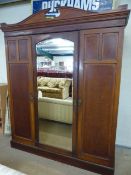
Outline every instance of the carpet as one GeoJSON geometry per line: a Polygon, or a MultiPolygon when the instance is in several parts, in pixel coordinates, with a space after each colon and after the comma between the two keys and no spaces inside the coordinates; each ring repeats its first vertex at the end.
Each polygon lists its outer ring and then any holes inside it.
{"type": "MultiPolygon", "coordinates": [[[[1,136],[0,134],[0,164],[4,165],[11,168],[24,173],[28,175],[99,175],[99,174],[91,172],[75,167],[68,165],[42,157],[28,153],[26,152],[11,148],[10,145],[10,137],[6,136],[1,136]]],[[[120,147],[117,146],[116,149],[116,153],[115,170],[115,174],[113,175],[131,175],[131,149],[120,147]]],[[[6,175],[11,175],[9,174],[3,174],[6,175]]],[[[4,175],[2,174],[0,174],[0,175],[4,175]]]]}

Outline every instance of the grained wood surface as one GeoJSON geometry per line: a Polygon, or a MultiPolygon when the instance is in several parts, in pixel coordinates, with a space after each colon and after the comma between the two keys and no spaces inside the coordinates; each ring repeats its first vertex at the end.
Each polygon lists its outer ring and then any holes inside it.
{"type": "Polygon", "coordinates": [[[6,40],[7,48],[8,77],[10,102],[11,110],[11,114],[12,132],[13,136],[15,139],[25,143],[32,144],[32,140],[34,139],[34,109],[33,104],[34,106],[33,91],[33,81],[32,72],[31,65],[32,67],[31,48],[31,44],[30,37],[18,37],[14,38],[10,38],[6,40]]]}
{"type": "Polygon", "coordinates": [[[84,11],[78,9],[66,8],[60,8],[61,15],[57,18],[53,19],[48,19],[42,16],[48,11],[41,11],[38,13],[29,17],[22,22],[12,25],[2,24],[1,27],[5,33],[7,60],[10,101],[11,111],[12,137],[11,146],[28,151],[33,153],[76,166],[106,175],[114,175],[114,164],[115,142],[119,94],[120,80],[123,36],[124,28],[127,23],[130,11],[125,8],[112,11],[97,13],[87,13],[84,11]],[[74,103],[73,136],[73,153],[67,153],[62,150],[56,149],[46,146],[40,147],[38,142],[37,125],[38,123],[36,109],[37,101],[36,66],[35,55],[35,44],[41,40],[51,37],[61,36],[69,39],[70,36],[75,43],[74,80],[75,87],[73,92],[76,103],[74,103]],[[19,92],[19,83],[22,88],[19,92]],[[21,113],[17,112],[17,108],[21,113]]]}
{"type": "MultiPolygon", "coordinates": [[[[36,65],[36,60],[37,54],[36,56],[35,48],[37,43],[46,39],[55,38],[60,38],[69,40],[73,42],[74,42],[74,48],[73,65],[73,103],[76,103],[78,96],[77,98],[77,94],[78,88],[77,90],[78,74],[78,36],[79,38],[77,30],[76,32],[68,32],[56,33],[52,33],[45,35],[36,35],[32,36],[32,40],[33,54],[33,60],[35,69],[34,70],[34,90],[35,96],[37,96],[37,79],[36,65]]],[[[72,150],[73,154],[76,154],[76,141],[77,137],[76,133],[77,127],[77,107],[75,104],[73,107],[73,116],[72,135],[72,141],[73,145],[72,150]]],[[[37,113],[38,104],[38,100],[36,97],[35,101],[35,109],[36,123],[38,123],[38,111],[37,113]]],[[[36,135],[38,138],[38,124],[36,126],[36,135]]],[[[36,138],[37,140],[39,139],[37,138],[36,138]]]]}
{"type": "Polygon", "coordinates": [[[119,28],[113,28],[109,29],[89,30],[81,31],[81,35],[80,46],[81,47],[80,54],[80,60],[79,83],[78,88],[79,90],[78,95],[82,102],[82,105],[79,106],[78,114],[78,144],[77,142],[78,150],[78,154],[80,158],[93,162],[107,166],[114,166],[114,153],[116,129],[117,112],[116,109],[118,109],[118,98],[119,100],[118,92],[119,92],[118,88],[120,84],[119,79],[120,74],[121,56],[121,52],[122,46],[120,41],[123,35],[123,31],[119,28]]]}
{"type": "Polygon", "coordinates": [[[119,23],[119,25],[126,25],[128,19],[127,18],[130,12],[130,10],[124,9],[126,8],[122,9],[119,8],[113,11],[113,10],[106,11],[97,13],[95,12],[87,12],[83,10],[70,7],[61,7],[57,9],[60,11],[60,16],[57,17],[52,19],[46,18],[45,15],[48,11],[49,10],[41,10],[41,11],[37,13],[32,15],[24,20],[16,24],[6,24],[4,23],[0,25],[0,27],[4,32],[15,31],[19,31],[22,27],[24,30],[29,29],[35,29],[37,25],[37,28],[57,26],[64,25],[75,24],[79,24],[88,22],[89,23],[102,21],[113,20],[117,20],[114,24],[115,26],[115,23],[118,25],[118,20],[120,20],[121,20],[122,24],[119,23]]]}

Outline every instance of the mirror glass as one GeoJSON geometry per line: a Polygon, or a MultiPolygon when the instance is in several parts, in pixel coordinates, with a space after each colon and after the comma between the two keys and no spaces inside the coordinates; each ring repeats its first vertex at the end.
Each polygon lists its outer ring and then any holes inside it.
{"type": "Polygon", "coordinates": [[[39,131],[39,143],[71,151],[72,149],[72,134],[73,112],[73,65],[74,43],[72,41],[60,38],[54,38],[50,39],[47,39],[37,43],[36,47],[37,59],[37,78],[38,100],[38,109],[39,131]]]}

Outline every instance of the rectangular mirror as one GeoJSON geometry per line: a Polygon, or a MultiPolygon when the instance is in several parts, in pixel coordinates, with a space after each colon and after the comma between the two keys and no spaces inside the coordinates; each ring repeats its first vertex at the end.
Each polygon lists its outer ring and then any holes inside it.
{"type": "Polygon", "coordinates": [[[72,133],[73,111],[73,64],[74,46],[74,42],[65,39],[59,38],[50,38],[52,39],[47,39],[37,43],[36,47],[37,59],[37,78],[38,100],[38,109],[39,131],[39,143],[70,151],[72,151],[72,133]]]}

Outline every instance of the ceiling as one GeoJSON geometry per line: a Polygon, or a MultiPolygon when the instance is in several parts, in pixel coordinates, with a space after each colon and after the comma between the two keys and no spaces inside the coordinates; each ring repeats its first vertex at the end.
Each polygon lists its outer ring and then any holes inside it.
{"type": "Polygon", "coordinates": [[[63,39],[61,38],[52,38],[54,39],[50,39],[39,42],[36,46],[36,51],[37,55],[42,56],[46,56],[50,55],[54,56],[59,55],[73,55],[74,51],[74,43],[72,41],[63,39]]]}

